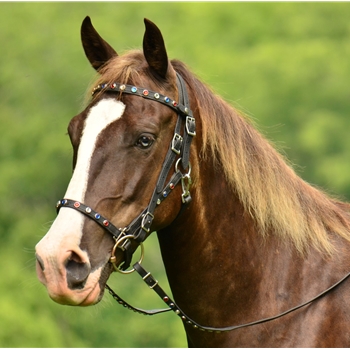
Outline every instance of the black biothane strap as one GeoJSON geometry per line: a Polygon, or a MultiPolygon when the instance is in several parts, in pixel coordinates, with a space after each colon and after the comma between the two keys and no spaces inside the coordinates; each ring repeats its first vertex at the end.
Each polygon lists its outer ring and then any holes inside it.
{"type": "Polygon", "coordinates": [[[121,305],[130,310],[138,313],[143,315],[147,315],[151,316],[162,313],[167,312],[172,310],[170,308],[160,309],[146,310],[132,306],[124,300],[118,295],[114,292],[112,288],[110,288],[106,283],[106,288],[114,299],[121,305]]]}
{"type": "Polygon", "coordinates": [[[340,280],[313,298],[281,313],[280,314],[255,321],[243,324],[225,327],[213,327],[200,325],[184,313],[180,308],[159,285],[158,281],[138,263],[137,263],[132,266],[139,274],[147,285],[156,292],[161,299],[169,306],[169,309],[162,309],[162,311],[156,310],[152,310],[149,312],[144,312],[142,314],[151,315],[171,310],[180,317],[183,322],[190,326],[201,331],[215,332],[216,333],[227,332],[242,328],[262,324],[277,319],[306,306],[324,296],[333,290],[343,282],[350,277],[350,272],[340,280]]]}
{"type": "MultiPolygon", "coordinates": [[[[101,84],[94,88],[92,92],[92,96],[101,91],[106,92],[119,92],[134,95],[155,101],[163,104],[173,109],[179,114],[183,116],[192,116],[192,112],[189,107],[187,97],[186,104],[182,104],[172,99],[167,96],[161,94],[144,88],[140,88],[132,85],[116,83],[113,83],[109,85],[105,83],[106,84],[101,84]]],[[[179,88],[179,94],[180,100],[183,95],[187,94],[185,89],[179,88]]],[[[180,84],[184,84],[183,79],[181,78],[180,84]]],[[[178,81],[181,76],[177,74],[178,81]]]]}
{"type": "MultiPolygon", "coordinates": [[[[116,240],[120,239],[123,235],[134,234],[137,232],[143,232],[148,233],[153,219],[146,214],[149,212],[150,206],[145,209],[135,218],[133,222],[123,229],[117,227],[106,218],[90,207],[78,201],[64,198],[66,199],[59,200],[56,205],[56,211],[59,212],[61,208],[70,208],[78,211],[93,220],[100,226],[111,234],[114,238],[116,240]]],[[[161,204],[181,180],[184,175],[178,170],[171,178],[167,185],[153,198],[151,209],[161,204]]],[[[126,270],[130,265],[134,251],[130,251],[131,247],[128,241],[125,246],[125,261],[121,268],[122,270],[126,270]]],[[[136,240],[139,236],[135,236],[136,240]]]]}
{"type": "Polygon", "coordinates": [[[98,224],[103,228],[109,232],[115,239],[119,239],[118,238],[123,231],[114,226],[111,222],[88,206],[78,201],[73,200],[69,199],[62,199],[57,202],[56,206],[57,214],[62,207],[74,209],[78,211],[87,216],[98,224]]]}

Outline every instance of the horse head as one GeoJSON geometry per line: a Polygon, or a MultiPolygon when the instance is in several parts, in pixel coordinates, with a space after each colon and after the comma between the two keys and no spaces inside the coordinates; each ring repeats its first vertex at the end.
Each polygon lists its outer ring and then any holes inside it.
{"type": "Polygon", "coordinates": [[[132,254],[151,232],[159,230],[170,224],[178,214],[182,205],[189,197],[189,140],[194,136],[194,118],[189,115],[191,111],[180,101],[188,99],[183,80],[178,76],[168,59],[161,31],[150,21],[145,19],[146,28],[143,41],[143,51],[133,51],[121,56],[100,36],[91,24],[90,18],[86,17],[82,25],[81,34],[84,51],[93,68],[99,73],[91,101],[85,110],[73,118],[69,123],[68,132],[73,148],[73,174],[64,197],[57,205],[58,215],[50,229],[36,247],[38,277],[46,287],[51,298],[58,303],[83,306],[97,303],[101,300],[106,282],[115,268],[122,271],[129,267],[132,254]],[[185,132],[187,136],[187,150],[185,144],[185,132]]]}

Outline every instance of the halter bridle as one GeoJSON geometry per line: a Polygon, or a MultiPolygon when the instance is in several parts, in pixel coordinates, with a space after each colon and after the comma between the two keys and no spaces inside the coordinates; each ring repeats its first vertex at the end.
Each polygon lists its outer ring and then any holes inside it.
{"type": "Polygon", "coordinates": [[[151,199],[147,207],[127,226],[123,228],[117,228],[106,218],[85,204],[71,199],[62,199],[56,204],[57,212],[63,207],[76,210],[93,220],[105,230],[112,235],[115,241],[110,260],[115,270],[124,273],[138,272],[147,285],[157,293],[169,308],[152,310],[145,310],[131,306],[120,297],[106,284],[106,288],[118,303],[131,310],[146,315],[152,315],[173,310],[186,324],[202,331],[217,332],[225,332],[274,320],[301,308],[320,298],[335,288],[349,277],[350,273],[329,288],[310,300],[279,314],[275,316],[240,325],[227,327],[212,327],[200,325],[185,314],[181,309],[159,285],[157,280],[141,266],[143,255],[143,249],[142,244],[150,233],[150,229],[154,218],[154,211],[168,196],[173,189],[181,182],[182,190],[181,198],[183,206],[189,204],[191,200],[190,190],[191,182],[190,147],[193,138],[196,134],[196,123],[189,105],[189,100],[185,84],[181,76],[177,72],[177,85],[179,97],[179,102],[159,93],[131,85],[115,83],[111,84],[101,84],[94,88],[92,95],[98,92],[126,93],[159,102],[171,108],[177,112],[178,116],[173,137],[167,153],[151,199]],[[137,248],[132,243],[133,241],[140,245],[142,250],[140,260],[134,264],[132,270],[125,270],[130,266],[133,254],[137,248]],[[116,259],[115,254],[116,249],[121,249],[124,253],[124,264],[120,267],[115,264],[116,259]],[[169,181],[165,186],[165,182],[174,167],[174,172],[169,181]],[[181,128],[183,131],[181,136],[181,128]]]}
{"type": "MultiPolygon", "coordinates": [[[[125,271],[130,265],[134,248],[131,244],[131,239],[139,244],[143,243],[149,233],[154,217],[154,211],[180,182],[182,186],[182,204],[188,204],[191,200],[191,196],[189,190],[191,183],[191,167],[189,159],[191,142],[196,133],[195,130],[195,120],[189,107],[189,100],[184,81],[180,75],[177,75],[177,84],[180,102],[177,102],[162,94],[130,85],[116,83],[110,84],[101,84],[94,88],[92,95],[100,91],[117,93],[117,92],[139,96],[148,99],[161,103],[171,108],[177,112],[178,116],[173,136],[153,193],[148,206],[127,226],[121,229],[117,228],[107,219],[91,208],[79,202],[69,199],[62,199],[57,204],[57,212],[63,207],[75,209],[93,220],[111,234],[116,241],[115,249],[120,247],[124,252],[124,263],[120,270],[125,271]],[[169,181],[165,186],[165,182],[172,168],[174,168],[174,172],[169,181]],[[184,129],[182,135],[181,134],[182,128],[184,129]],[[182,169],[187,173],[183,173],[182,169]]],[[[119,266],[115,268],[119,271],[119,266]]]]}

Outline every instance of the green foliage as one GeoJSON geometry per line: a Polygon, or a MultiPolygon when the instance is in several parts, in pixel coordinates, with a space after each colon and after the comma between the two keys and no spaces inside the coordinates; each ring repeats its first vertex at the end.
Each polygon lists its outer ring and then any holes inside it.
{"type": "MultiPolygon", "coordinates": [[[[135,314],[120,307],[107,294],[99,306],[88,308],[74,308],[57,305],[51,301],[35,276],[34,246],[47,230],[55,216],[54,204],[64,193],[71,174],[71,150],[66,130],[69,120],[82,109],[85,91],[95,74],[85,58],[80,42],[80,25],[85,15],[90,15],[100,34],[120,52],[141,46],[144,28],[142,23],[144,16],[155,22],[162,30],[170,57],[182,60],[217,92],[253,118],[260,130],[286,154],[303,178],[344,198],[350,198],[350,139],[348,132],[350,125],[349,66],[350,48],[350,3],[310,3],[162,2],[90,2],[12,3],[0,2],[0,89],[1,95],[0,180],[0,253],[2,264],[0,288],[0,346],[5,347],[181,347],[187,344],[181,323],[175,315],[160,315],[149,318],[135,314]]],[[[141,307],[162,307],[156,296],[135,277],[115,276],[111,278],[111,285],[129,301],[141,307]]],[[[156,237],[152,237],[146,245],[146,264],[167,289],[167,282],[163,269],[156,237]]]]}

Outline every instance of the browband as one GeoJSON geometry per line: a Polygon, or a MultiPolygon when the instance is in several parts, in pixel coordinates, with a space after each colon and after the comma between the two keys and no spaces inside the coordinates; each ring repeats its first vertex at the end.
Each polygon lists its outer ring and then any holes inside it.
{"type": "MultiPolygon", "coordinates": [[[[92,97],[97,92],[103,91],[106,92],[118,92],[136,95],[141,97],[159,102],[171,108],[183,116],[192,116],[192,112],[188,106],[177,102],[168,97],[157,92],[152,91],[147,89],[137,87],[132,85],[116,83],[109,84],[103,83],[105,84],[100,84],[95,87],[92,92],[92,97]]],[[[184,92],[179,89],[179,95],[184,92]]],[[[179,96],[179,97],[181,101],[181,96],[179,96]]]]}

